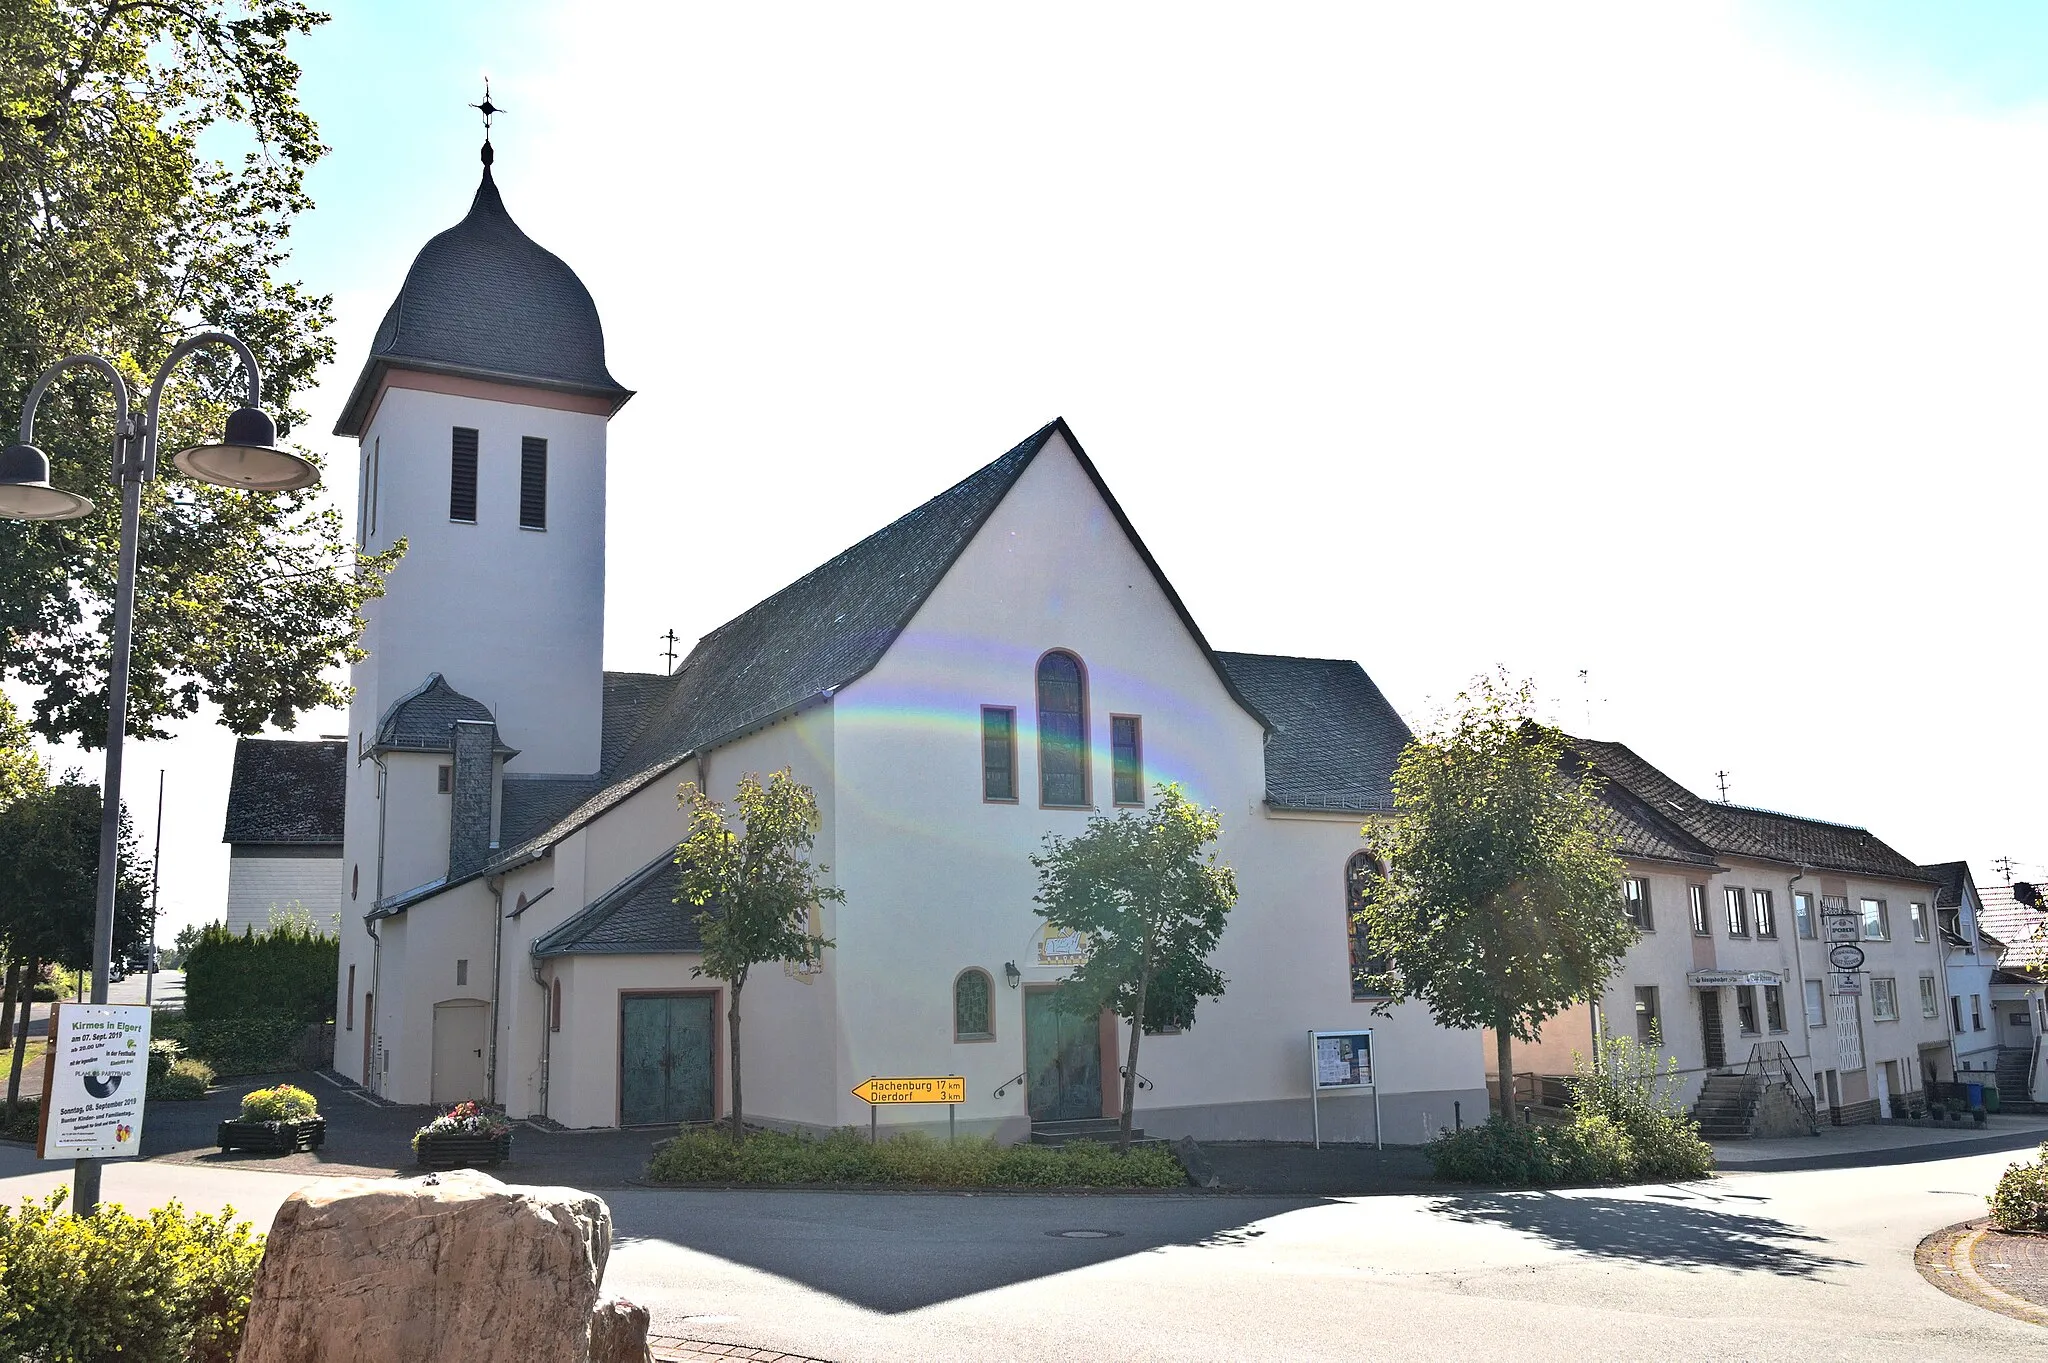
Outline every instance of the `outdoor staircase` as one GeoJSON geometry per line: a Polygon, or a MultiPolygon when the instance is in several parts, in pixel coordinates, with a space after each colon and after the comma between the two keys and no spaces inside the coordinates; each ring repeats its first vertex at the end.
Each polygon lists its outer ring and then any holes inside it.
{"type": "Polygon", "coordinates": [[[1755,1074],[1717,1074],[1706,1077],[1692,1111],[1704,1139],[1746,1139],[1751,1133],[1755,1110],[1763,1089],[1763,1079],[1755,1074]]]}
{"type": "Polygon", "coordinates": [[[1995,1075],[2001,1112],[2031,1112],[2040,1110],[2039,1106],[2030,1101],[2028,1080],[2033,1057],[2032,1047],[2004,1047],[1999,1050],[1995,1075]]]}
{"type": "MultiPolygon", "coordinates": [[[[1084,1140],[1112,1146],[1119,1139],[1120,1121],[1111,1117],[1057,1121],[1033,1122],[1029,1139],[1031,1144],[1057,1146],[1084,1140]]],[[[1142,1128],[1133,1126],[1132,1144],[1165,1144],[1164,1138],[1145,1138],[1142,1128]]]]}

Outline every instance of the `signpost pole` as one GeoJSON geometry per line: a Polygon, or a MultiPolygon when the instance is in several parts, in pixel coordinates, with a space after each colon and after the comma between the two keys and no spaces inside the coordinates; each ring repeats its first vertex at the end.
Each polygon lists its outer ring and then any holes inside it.
{"type": "Polygon", "coordinates": [[[1311,1044],[1309,1048],[1312,1109],[1313,1148],[1320,1150],[1320,1132],[1319,1109],[1320,1078],[1317,1066],[1317,1032],[1309,1031],[1311,1044]]]}
{"type": "Polygon", "coordinates": [[[956,1143],[956,1129],[955,1125],[956,1105],[948,1103],[949,1145],[956,1143]]]}
{"type": "Polygon", "coordinates": [[[871,1146],[877,1144],[877,1107],[870,1103],[870,1140],[871,1146]]]}
{"type": "Polygon", "coordinates": [[[1375,1139],[1376,1149],[1383,1151],[1384,1147],[1380,1103],[1376,1081],[1372,1087],[1375,1122],[1375,1139]]]}

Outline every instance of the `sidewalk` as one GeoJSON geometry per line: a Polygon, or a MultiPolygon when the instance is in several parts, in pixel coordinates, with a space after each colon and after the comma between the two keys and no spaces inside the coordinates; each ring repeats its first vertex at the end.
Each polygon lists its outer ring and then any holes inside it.
{"type": "Polygon", "coordinates": [[[1945,1128],[1883,1123],[1841,1127],[1823,1126],[1818,1137],[1712,1142],[1720,1170],[1757,1172],[1854,1167],[1909,1163],[2012,1150],[2027,1150],[2048,1140],[2048,1116],[1993,1115],[1982,1129],[1973,1125],[1945,1128]]]}

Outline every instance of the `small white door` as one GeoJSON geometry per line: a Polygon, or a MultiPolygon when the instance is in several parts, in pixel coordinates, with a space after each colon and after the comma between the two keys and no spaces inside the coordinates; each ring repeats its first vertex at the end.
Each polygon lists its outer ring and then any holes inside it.
{"type": "Polygon", "coordinates": [[[1891,1094],[1895,1072],[1895,1062],[1885,1061],[1875,1068],[1874,1075],[1876,1081],[1878,1110],[1880,1118],[1888,1119],[1892,1117],[1891,1094]]]}
{"type": "Polygon", "coordinates": [[[455,1000],[434,1005],[431,1101],[439,1106],[484,1097],[484,1053],[487,1040],[487,1004],[480,1000],[455,1000]]]}

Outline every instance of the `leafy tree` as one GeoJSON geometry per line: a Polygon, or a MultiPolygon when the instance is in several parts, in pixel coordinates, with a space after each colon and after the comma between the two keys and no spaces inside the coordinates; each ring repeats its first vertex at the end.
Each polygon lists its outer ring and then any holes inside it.
{"type": "Polygon", "coordinates": [[[23,795],[42,789],[48,782],[47,767],[34,752],[28,727],[22,723],[14,706],[4,693],[0,693],[0,807],[4,807],[23,795]]]}
{"type": "MultiPolygon", "coordinates": [[[[85,967],[92,959],[102,803],[99,787],[66,781],[12,801],[0,813],[0,925],[12,947],[26,959],[24,994],[48,963],[85,967]]],[[[146,930],[148,867],[139,857],[125,809],[121,817],[121,873],[116,885],[115,948],[117,954],[146,930]]],[[[27,1029],[23,1028],[16,1040],[8,1088],[9,1106],[17,1100],[27,1029]]]]}
{"type": "Polygon", "coordinates": [[[1191,803],[1178,785],[1161,784],[1149,809],[1091,818],[1082,832],[1068,839],[1047,835],[1043,853],[1030,858],[1040,874],[1035,913],[1061,929],[1086,935],[1089,957],[1059,987],[1060,1007],[1085,1018],[1107,1009],[1129,1022],[1119,1148],[1129,1148],[1143,1031],[1192,1026],[1199,999],[1221,997],[1227,981],[1207,960],[1219,940],[1237,894],[1234,872],[1208,849],[1220,834],[1220,815],[1191,803]]]}
{"type": "Polygon", "coordinates": [[[171,952],[173,967],[181,968],[189,960],[190,954],[202,936],[211,927],[222,926],[217,922],[205,925],[189,924],[179,930],[174,937],[171,952]]]}
{"type": "MultiPolygon", "coordinates": [[[[299,73],[286,45],[325,20],[297,0],[0,0],[0,313],[0,415],[10,426],[31,382],[50,362],[79,349],[110,355],[139,383],[182,337],[202,325],[229,328],[249,343],[265,369],[265,401],[285,430],[304,417],[291,406],[332,354],[331,301],[281,277],[293,215],[310,206],[302,177],[324,149],[295,92],[299,73]],[[201,153],[201,145],[245,147],[235,166],[201,153]]],[[[249,495],[176,477],[167,455],[212,430],[241,398],[237,365],[209,354],[187,364],[162,413],[166,477],[145,488],[129,730],[150,738],[209,699],[236,733],[292,724],[302,711],[344,700],[332,669],[355,656],[361,603],[378,592],[396,553],[355,559],[338,512],[320,507],[318,492],[249,495]]],[[[76,374],[55,386],[38,411],[37,443],[51,455],[55,482],[95,497],[96,511],[76,522],[0,523],[0,669],[38,689],[33,726],[47,737],[103,742],[119,511],[108,481],[109,403],[103,379],[76,374]]]]}
{"type": "Polygon", "coordinates": [[[740,1026],[742,993],[753,966],[769,963],[812,963],[832,942],[813,931],[812,911],[822,902],[843,902],[844,892],[822,880],[829,869],[807,861],[820,820],[815,794],[785,769],[772,773],[765,784],[752,772],[741,779],[736,794],[740,826],[736,833],[728,824],[726,808],[689,782],[680,787],[679,802],[686,811],[687,831],[675,857],[680,870],[677,902],[696,909],[704,962],[692,974],[723,980],[729,984],[728,1027],[731,1081],[731,1135],[735,1143],[743,1139],[740,1026]]]}
{"type": "Polygon", "coordinates": [[[1440,1026],[1494,1030],[1505,1117],[1513,1123],[1511,1043],[1537,1040],[1541,1023],[1576,1003],[1596,996],[1636,938],[1620,903],[1621,862],[1600,805],[1598,777],[1584,769],[1571,778],[1567,736],[1531,718],[1531,686],[1484,675],[1459,696],[1460,709],[1438,732],[1410,741],[1394,773],[1395,814],[1390,821],[1364,830],[1387,870],[1364,885],[1359,915],[1376,947],[1390,958],[1387,1007],[1412,997],[1423,1000],[1440,1026]]]}

